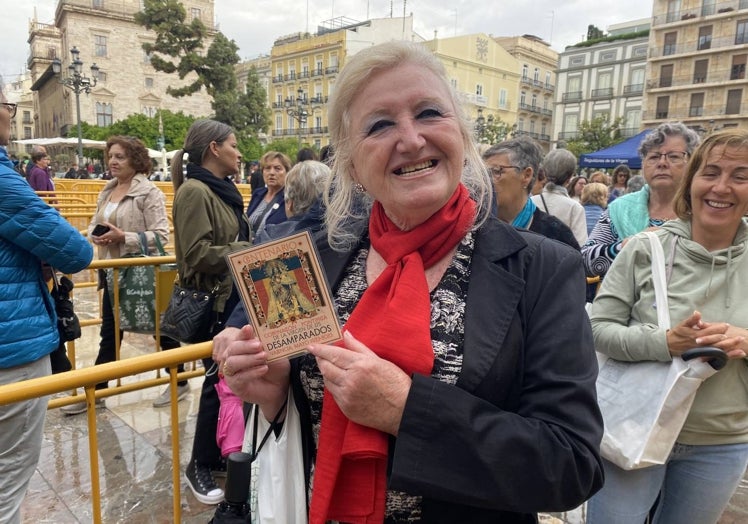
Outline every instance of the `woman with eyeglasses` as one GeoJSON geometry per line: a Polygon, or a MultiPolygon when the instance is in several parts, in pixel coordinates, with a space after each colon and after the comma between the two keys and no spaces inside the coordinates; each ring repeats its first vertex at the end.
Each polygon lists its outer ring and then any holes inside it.
{"type": "Polygon", "coordinates": [[[608,203],[610,203],[617,198],[625,194],[628,182],[631,176],[631,170],[627,165],[621,164],[616,167],[613,173],[613,182],[609,192],[608,203]]]}
{"type": "Polygon", "coordinates": [[[526,229],[569,245],[579,250],[579,244],[568,226],[554,216],[544,212],[538,208],[530,197],[530,193],[539,172],[539,167],[543,157],[543,151],[532,138],[524,136],[504,141],[492,146],[481,155],[491,175],[497,202],[497,215],[499,219],[519,228],[526,229]]]}
{"type": "Polygon", "coordinates": [[[665,221],[675,218],[673,199],[679,183],[684,174],[688,159],[700,141],[698,134],[681,123],[662,123],[645,137],[639,147],[639,154],[642,159],[642,172],[647,184],[639,191],[615,199],[603,213],[582,248],[582,253],[587,275],[603,277],[630,237],[648,228],[659,228],[665,221]]]}

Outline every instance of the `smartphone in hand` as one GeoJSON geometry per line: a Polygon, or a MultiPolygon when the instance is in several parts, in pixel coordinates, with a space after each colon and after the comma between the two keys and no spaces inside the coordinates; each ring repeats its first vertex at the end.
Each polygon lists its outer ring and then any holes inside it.
{"type": "Polygon", "coordinates": [[[102,224],[97,224],[94,228],[91,234],[93,236],[100,236],[110,231],[110,227],[102,224]]]}

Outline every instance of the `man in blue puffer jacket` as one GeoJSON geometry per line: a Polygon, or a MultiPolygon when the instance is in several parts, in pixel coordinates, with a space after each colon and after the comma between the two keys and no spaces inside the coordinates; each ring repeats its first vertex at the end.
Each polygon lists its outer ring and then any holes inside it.
{"type": "MultiPolygon", "coordinates": [[[[10,137],[10,120],[17,107],[8,103],[0,90],[0,208],[0,386],[49,375],[51,371],[49,354],[58,347],[59,339],[54,304],[42,275],[42,260],[65,273],[76,273],[88,266],[93,256],[92,245],[52,207],[38,198],[26,181],[15,171],[3,146],[7,145],[10,137]]],[[[37,465],[41,448],[48,397],[0,406],[0,524],[20,522],[20,507],[30,479],[37,465]]]]}

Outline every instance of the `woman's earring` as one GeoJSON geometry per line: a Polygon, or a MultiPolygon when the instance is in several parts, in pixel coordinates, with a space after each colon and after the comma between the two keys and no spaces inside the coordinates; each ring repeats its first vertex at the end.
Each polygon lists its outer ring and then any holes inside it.
{"type": "Polygon", "coordinates": [[[363,194],[367,191],[366,190],[363,185],[359,183],[355,183],[354,186],[354,192],[358,194],[363,194]]]}

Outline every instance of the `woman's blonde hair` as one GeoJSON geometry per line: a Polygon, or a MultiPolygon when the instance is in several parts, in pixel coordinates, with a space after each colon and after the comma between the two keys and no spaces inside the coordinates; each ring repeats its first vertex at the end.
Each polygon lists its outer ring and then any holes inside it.
{"type": "Polygon", "coordinates": [[[437,77],[444,88],[449,94],[457,116],[465,153],[465,165],[461,179],[477,205],[476,225],[480,225],[490,215],[491,197],[491,180],[473,141],[471,126],[441,63],[427,48],[417,43],[402,41],[392,41],[364,49],[352,57],[341,71],[336,81],[336,89],[331,97],[328,115],[331,139],[335,152],[331,175],[325,192],[326,220],[330,245],[335,249],[344,250],[356,244],[371,210],[372,200],[367,194],[355,191],[352,175],[352,149],[350,108],[353,101],[373,77],[381,73],[406,64],[412,64],[425,68],[437,77]]]}
{"type": "Polygon", "coordinates": [[[587,184],[586,184],[582,191],[581,198],[581,202],[583,205],[588,204],[596,204],[604,209],[607,208],[608,198],[608,186],[598,182],[592,182],[587,184]]]}
{"type": "Polygon", "coordinates": [[[674,198],[674,209],[677,216],[683,220],[690,220],[692,212],[692,202],[691,187],[695,175],[702,170],[707,158],[714,148],[721,146],[725,148],[745,149],[748,158],[748,130],[737,128],[730,128],[712,133],[699,144],[691,155],[683,178],[674,198]]]}

